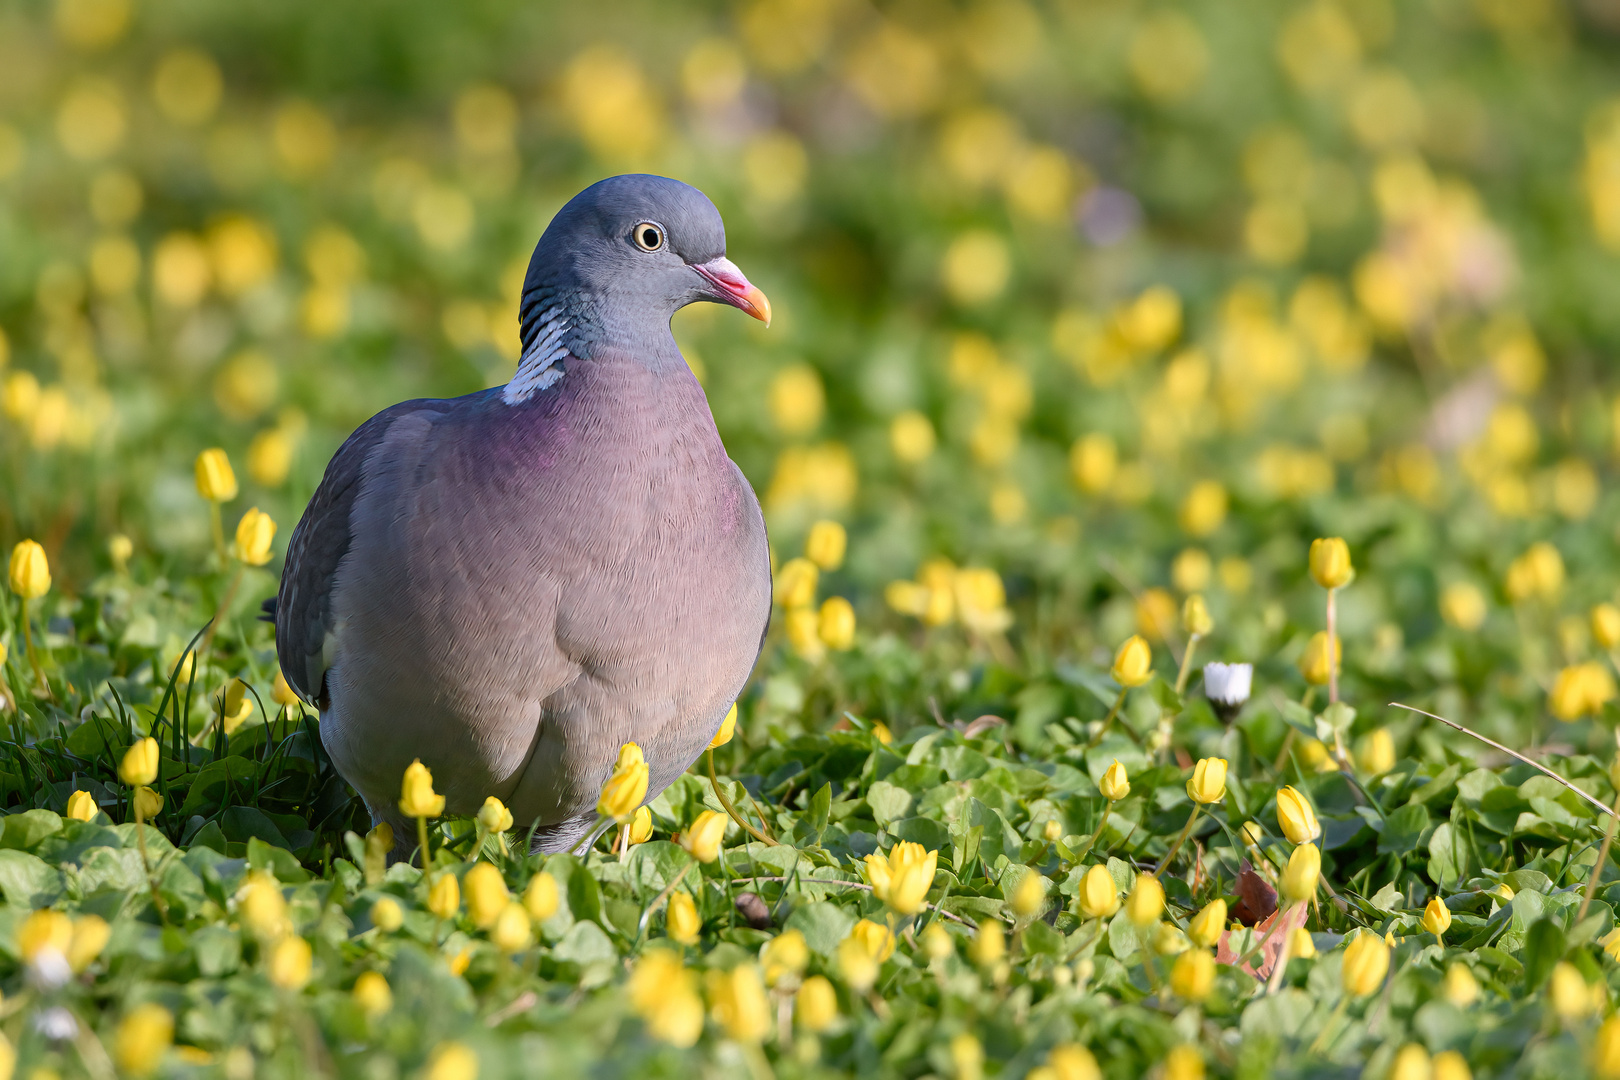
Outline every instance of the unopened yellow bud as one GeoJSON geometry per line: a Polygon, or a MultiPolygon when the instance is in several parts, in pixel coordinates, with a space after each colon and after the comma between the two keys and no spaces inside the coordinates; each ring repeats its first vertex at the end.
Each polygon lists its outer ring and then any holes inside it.
{"type": "Polygon", "coordinates": [[[803,557],[790,560],[777,571],[774,584],[774,598],[779,605],[789,609],[808,607],[814,600],[819,577],[818,567],[808,559],[803,557]]]}
{"type": "Polygon", "coordinates": [[[805,546],[805,556],[822,571],[834,571],[842,564],[847,546],[847,533],[840,523],[830,520],[819,520],[811,527],[805,546]]]}
{"type": "Polygon", "coordinates": [[[1213,987],[1216,968],[1214,956],[1204,949],[1192,949],[1177,957],[1170,974],[1170,987],[1175,994],[1187,1001],[1200,1002],[1208,997],[1213,987]]]}
{"type": "Polygon", "coordinates": [[[1205,758],[1196,763],[1193,775],[1187,782],[1186,788],[1190,798],[1201,804],[1211,804],[1219,802],[1225,797],[1228,762],[1223,758],[1205,758]]]}
{"type": "Polygon", "coordinates": [[[1004,957],[1006,948],[1004,934],[1000,923],[992,919],[983,919],[980,924],[969,948],[969,957],[974,964],[982,968],[991,968],[1004,957]]]}
{"type": "Polygon", "coordinates": [[[1590,615],[1592,636],[1603,649],[1612,650],[1620,646],[1620,608],[1611,603],[1600,603],[1592,608],[1590,615]]]}
{"type": "Polygon", "coordinates": [[[680,838],[680,845],[700,862],[707,863],[715,861],[721,848],[728,819],[723,812],[704,810],[680,838]]]}
{"type": "Polygon", "coordinates": [[[151,787],[143,786],[134,789],[131,795],[132,808],[138,821],[148,822],[154,819],[161,811],[164,804],[163,796],[151,787]]]}
{"type": "Polygon", "coordinates": [[[1309,959],[1317,956],[1317,950],[1313,939],[1310,933],[1302,927],[1297,927],[1293,930],[1290,942],[1290,952],[1291,956],[1302,959],[1309,959]]]}
{"type": "Polygon", "coordinates": [[[1110,674],[1116,683],[1125,688],[1137,687],[1146,683],[1152,677],[1152,663],[1151,650],[1146,640],[1139,635],[1132,635],[1120,647],[1116,654],[1110,674]]]}
{"type": "Polygon", "coordinates": [[[1027,919],[1041,912],[1046,903],[1045,877],[1037,872],[1031,872],[1024,876],[1010,898],[1009,903],[1015,915],[1021,919],[1027,919]]]}
{"type": "Polygon", "coordinates": [[[1363,997],[1371,994],[1381,988],[1389,968],[1390,950],[1384,939],[1375,933],[1365,932],[1360,934],[1346,947],[1341,970],[1343,987],[1347,993],[1354,997],[1363,997]]]}
{"type": "Polygon", "coordinates": [[[766,943],[760,950],[760,961],[767,986],[774,986],[785,978],[800,974],[809,963],[809,950],[803,934],[796,929],[789,929],[766,943]]]}
{"type": "Polygon", "coordinates": [[[666,913],[666,930],[670,938],[680,944],[689,946],[696,944],[701,933],[702,924],[692,897],[683,890],[678,890],[670,895],[666,913]]]}
{"type": "Polygon", "coordinates": [[[1126,769],[1116,758],[1103,776],[1098,786],[1100,791],[1106,799],[1112,802],[1124,799],[1129,793],[1131,789],[1126,769]]]}
{"type": "Polygon", "coordinates": [[[719,728],[709,744],[710,748],[716,748],[729,742],[733,737],[735,730],[738,714],[738,705],[734,702],[725,715],[719,728]]]}
{"type": "Polygon", "coordinates": [[[9,583],[12,592],[25,599],[35,599],[45,595],[49,591],[52,581],[48,563],[43,547],[32,539],[25,539],[15,545],[9,562],[9,583]]]}
{"type": "Polygon", "coordinates": [[[1194,944],[1204,948],[1215,947],[1226,928],[1228,908],[1224,899],[1217,897],[1204,907],[1188,924],[1187,935],[1194,944]]]}
{"type": "Polygon", "coordinates": [[[1293,786],[1286,786],[1277,791],[1277,814],[1279,827],[1292,844],[1300,844],[1318,840],[1321,835],[1321,827],[1308,800],[1293,786]]]}
{"type": "Polygon", "coordinates": [[[225,451],[220,448],[210,448],[200,453],[195,462],[195,478],[198,492],[206,500],[219,503],[228,502],[237,496],[239,489],[235,475],[225,451]]]}
{"type": "Polygon", "coordinates": [[[280,939],[270,950],[267,973],[272,984],[283,990],[300,991],[310,980],[312,969],[312,951],[308,942],[300,936],[288,935],[280,939]]]}
{"type": "Polygon", "coordinates": [[[1432,1080],[1432,1064],[1430,1056],[1424,1047],[1415,1043],[1408,1043],[1397,1051],[1387,1075],[1387,1080],[1432,1080]]]}
{"type": "Polygon", "coordinates": [[[109,538],[107,546],[108,555],[115,571],[121,574],[126,572],[128,563],[134,552],[134,544],[130,537],[122,533],[118,533],[109,538]]]}
{"type": "Polygon", "coordinates": [[[821,606],[818,618],[818,635],[822,643],[834,651],[846,651],[852,648],[855,640],[856,618],[854,608],[848,600],[840,596],[828,597],[821,606]]]}
{"type": "Polygon", "coordinates": [[[153,1002],[135,1007],[120,1023],[116,1031],[113,1047],[113,1057],[121,1073],[137,1077],[149,1075],[156,1069],[172,1044],[174,1028],[174,1018],[168,1010],[153,1002]]]}
{"type": "Polygon", "coordinates": [[[603,787],[597,805],[597,812],[622,823],[630,818],[639,807],[646,796],[649,781],[649,767],[641,755],[640,749],[633,744],[626,744],[626,748],[635,747],[634,755],[627,755],[621,750],[620,762],[603,787]]]}
{"type": "Polygon", "coordinates": [[[496,796],[488,796],[478,812],[476,820],[486,833],[495,834],[504,833],[513,827],[514,820],[510,811],[496,796]]]}
{"type": "Polygon", "coordinates": [[[769,1002],[757,968],[751,963],[745,963],[727,972],[711,971],[707,973],[706,984],[712,1016],[732,1040],[747,1044],[757,1044],[770,1033],[771,1015],[769,1002]]]}
{"type": "Polygon", "coordinates": [[[1548,998],[1555,1014],[1568,1024],[1585,1018],[1592,1010],[1592,997],[1585,978],[1577,967],[1565,961],[1559,961],[1552,971],[1548,985],[1548,998]]]}
{"type": "Polygon", "coordinates": [[[1109,918],[1119,910],[1118,888],[1105,866],[1098,864],[1091,867],[1082,878],[1078,901],[1082,913],[1089,918],[1109,918]]]}
{"type": "Polygon", "coordinates": [[[531,945],[533,940],[531,919],[524,907],[519,903],[508,901],[497,916],[490,933],[490,941],[498,950],[507,955],[512,955],[523,951],[531,945]]]}
{"type": "Polygon", "coordinates": [[[1183,606],[1182,619],[1183,630],[1191,637],[1198,638],[1208,636],[1214,630],[1214,624],[1202,595],[1195,593],[1187,597],[1183,606]]]}
{"type": "Polygon", "coordinates": [[[1173,1048],[1166,1054],[1162,1076],[1162,1080],[1204,1080],[1206,1075],[1203,1057],[1199,1050],[1194,1046],[1183,1044],[1173,1048]]]}
{"type": "Polygon", "coordinates": [[[88,822],[95,816],[99,809],[94,799],[87,791],[75,790],[68,799],[66,809],[66,815],[69,819],[88,822]]]}
{"type": "Polygon", "coordinates": [[[1357,763],[1366,773],[1373,775],[1381,775],[1393,768],[1396,762],[1396,753],[1392,735],[1387,728],[1379,728],[1367,734],[1359,743],[1356,753],[1357,763]]]}
{"type": "Polygon", "coordinates": [[[462,886],[465,893],[468,915],[473,924],[481,929],[486,929],[492,926],[510,900],[509,893],[501,872],[489,862],[479,861],[466,873],[462,886]]]}
{"type": "Polygon", "coordinates": [[[523,903],[530,916],[536,923],[543,922],[555,915],[561,905],[557,880],[550,874],[543,871],[531,878],[523,896],[523,903]]]}
{"type": "Polygon", "coordinates": [[[1319,631],[1310,638],[1304,651],[1300,656],[1298,663],[1299,670],[1308,683],[1316,686],[1325,685],[1330,681],[1332,672],[1342,661],[1342,643],[1335,635],[1330,652],[1328,636],[1325,631],[1319,631]]]}
{"type": "Polygon", "coordinates": [[[794,1016],[797,1023],[806,1030],[818,1034],[827,1031],[836,1023],[839,1015],[836,991],[831,982],[821,975],[814,975],[804,980],[794,997],[794,1016]]]}
{"type": "Polygon", "coordinates": [[[1441,987],[1446,1000],[1460,1009],[1467,1009],[1477,1002],[1480,994],[1479,984],[1466,965],[1460,962],[1453,962],[1447,970],[1441,987]]]}
{"type": "Polygon", "coordinates": [[[393,1004],[391,990],[385,977],[376,971],[365,971],[358,977],[352,991],[352,997],[356,1004],[367,1017],[374,1019],[390,1011],[393,1004]]]}
{"type": "Polygon", "coordinates": [[[431,771],[416,758],[405,771],[402,781],[402,794],[399,804],[400,811],[408,817],[419,818],[438,817],[443,814],[445,807],[445,797],[434,792],[431,771]]]}
{"type": "Polygon", "coordinates": [[[1438,938],[1444,934],[1451,924],[1452,919],[1449,908],[1437,896],[1430,899],[1425,907],[1422,922],[1424,929],[1433,934],[1438,938]]]}
{"type": "Polygon", "coordinates": [[[633,845],[644,843],[651,837],[653,830],[653,823],[650,807],[643,805],[636,812],[630,823],[628,838],[628,843],[633,845]]]}
{"type": "Polygon", "coordinates": [[[403,924],[404,918],[403,911],[397,901],[391,898],[385,897],[375,901],[370,910],[370,919],[374,926],[386,933],[397,931],[403,924]]]}
{"type": "Polygon", "coordinates": [[[1165,900],[1163,887],[1156,878],[1146,874],[1139,874],[1132,890],[1126,902],[1126,913],[1130,921],[1139,928],[1145,928],[1157,922],[1164,910],[1165,900]]]}
{"type": "Polygon", "coordinates": [[[18,952],[25,964],[32,964],[47,952],[53,953],[65,960],[72,941],[73,931],[72,920],[66,915],[51,909],[39,909],[29,914],[23,921],[16,934],[18,952]]]}
{"type": "Polygon", "coordinates": [[[1319,538],[1312,542],[1309,553],[1309,567],[1312,578],[1322,587],[1328,589],[1338,589],[1350,583],[1354,576],[1348,546],[1342,538],[1319,538]]]}
{"type": "Polygon", "coordinates": [[[1279,891],[1291,902],[1303,902],[1314,898],[1320,876],[1321,857],[1318,849],[1314,843],[1302,843],[1295,848],[1279,882],[1279,891]]]}
{"type": "Polygon", "coordinates": [[[247,566],[262,566],[269,562],[271,555],[271,543],[277,529],[276,523],[265,513],[253,506],[244,514],[237,526],[233,554],[247,566]]]}
{"type": "Polygon", "coordinates": [[[429,889],[427,905],[430,912],[437,918],[443,920],[454,918],[460,909],[461,899],[459,882],[453,874],[446,872],[434,879],[429,889]]]}

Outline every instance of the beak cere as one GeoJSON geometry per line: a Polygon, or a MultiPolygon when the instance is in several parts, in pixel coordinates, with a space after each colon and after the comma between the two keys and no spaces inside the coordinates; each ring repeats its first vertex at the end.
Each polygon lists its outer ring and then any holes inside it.
{"type": "Polygon", "coordinates": [[[769,326],[771,319],[771,305],[763,291],[751,284],[735,265],[722,256],[701,264],[691,264],[691,268],[706,280],[710,286],[709,294],[713,299],[736,307],[769,326]]]}

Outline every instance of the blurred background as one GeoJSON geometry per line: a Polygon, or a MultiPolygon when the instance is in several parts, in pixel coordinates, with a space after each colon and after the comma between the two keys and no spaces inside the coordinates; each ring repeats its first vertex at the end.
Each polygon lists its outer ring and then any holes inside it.
{"type": "MultiPolygon", "coordinates": [[[[109,566],[108,537],[127,533],[144,597],[107,631],[116,649],[174,649],[193,632],[210,521],[191,474],[201,448],[225,447],[244,483],[225,525],[255,505],[279,522],[278,552],[340,440],[375,411],[404,398],[461,394],[505,381],[516,365],[518,290],[529,253],[554,210],[587,183],[620,171],[653,171],[697,184],[724,213],[731,257],[774,301],[772,328],[708,304],[683,311],[674,326],[732,452],[762,496],[779,562],[796,556],[819,518],[848,527],[848,557],[812,589],[853,601],[861,646],[829,674],[808,639],[765,685],[760,708],[793,716],[811,693],[921,715],[926,694],[1011,699],[1028,733],[1069,706],[1034,683],[996,683],[995,669],[1045,670],[1065,656],[1100,665],[1134,628],[1172,640],[1183,595],[1205,592],[1219,629],[1208,655],[1259,661],[1286,681],[1321,611],[1303,568],[1311,536],[1346,535],[1362,577],[1340,600],[1348,676],[1370,706],[1390,686],[1497,727],[1538,715],[1554,670],[1605,647],[1592,641],[1586,608],[1615,592],[1616,347],[1620,336],[1620,10],[1617,0],[1256,0],[1252,2],[747,0],[732,4],[246,0],[6,0],[0,7],[1,542],[34,535],[47,547],[66,612],[109,566]]],[[[242,590],[246,606],[274,588],[267,573],[242,590]]]]}

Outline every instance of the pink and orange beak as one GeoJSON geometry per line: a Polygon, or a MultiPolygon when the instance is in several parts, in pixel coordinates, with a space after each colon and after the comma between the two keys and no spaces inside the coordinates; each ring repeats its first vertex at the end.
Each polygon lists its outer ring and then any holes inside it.
{"type": "Polygon", "coordinates": [[[763,291],[751,284],[737,267],[726,258],[722,256],[701,264],[691,264],[693,270],[709,282],[713,288],[711,294],[714,299],[734,306],[769,326],[771,319],[771,305],[763,291]]]}

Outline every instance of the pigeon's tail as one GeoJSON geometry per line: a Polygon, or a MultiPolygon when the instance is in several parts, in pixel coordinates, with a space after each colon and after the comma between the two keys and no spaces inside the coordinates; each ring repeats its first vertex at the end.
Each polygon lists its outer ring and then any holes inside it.
{"type": "Polygon", "coordinates": [[[274,624],[277,610],[278,597],[273,596],[264,600],[261,605],[261,614],[256,618],[260,621],[274,624]]]}

